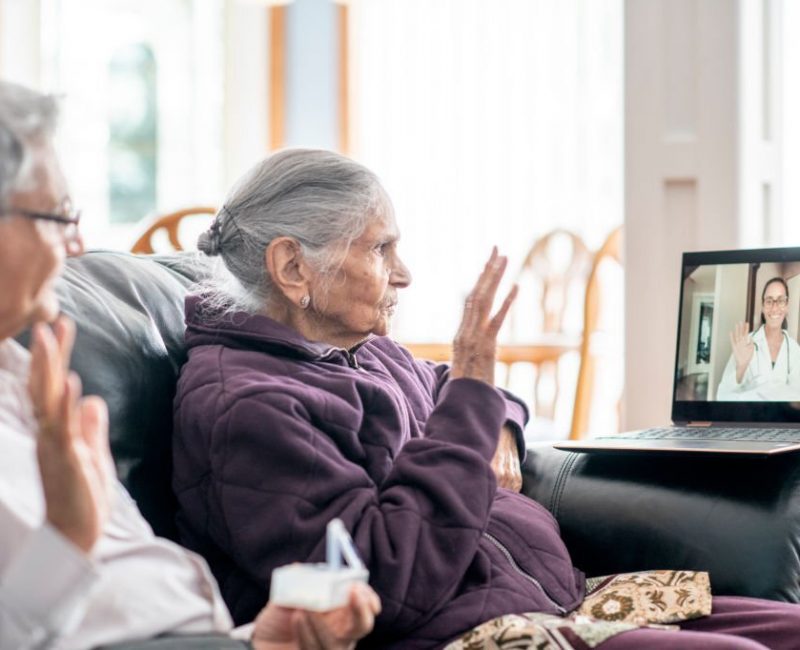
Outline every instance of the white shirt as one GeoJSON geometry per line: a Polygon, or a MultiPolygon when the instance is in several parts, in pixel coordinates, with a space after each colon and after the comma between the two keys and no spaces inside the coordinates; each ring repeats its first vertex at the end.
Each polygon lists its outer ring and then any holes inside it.
{"type": "Polygon", "coordinates": [[[29,368],[29,353],[13,340],[0,341],[0,650],[21,650],[30,648],[85,649],[99,645],[149,637],[166,632],[181,633],[228,632],[232,622],[204,559],[169,541],[156,537],[119,481],[111,515],[90,557],[86,556],[44,521],[45,506],[35,453],[36,425],[26,387],[29,368]]]}
{"type": "Polygon", "coordinates": [[[756,348],[740,384],[736,382],[736,363],[733,354],[729,359],[717,392],[717,401],[800,401],[800,345],[784,331],[782,344],[775,362],[773,366],[763,326],[750,335],[756,348]]]}

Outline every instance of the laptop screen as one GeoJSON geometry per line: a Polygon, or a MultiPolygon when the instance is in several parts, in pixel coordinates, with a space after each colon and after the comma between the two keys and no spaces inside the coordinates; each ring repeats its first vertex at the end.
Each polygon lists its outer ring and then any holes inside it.
{"type": "Polygon", "coordinates": [[[680,302],[673,400],[673,421],[698,420],[740,422],[767,422],[800,421],[800,248],[769,249],[696,253],[685,253],[682,261],[680,302]]]}

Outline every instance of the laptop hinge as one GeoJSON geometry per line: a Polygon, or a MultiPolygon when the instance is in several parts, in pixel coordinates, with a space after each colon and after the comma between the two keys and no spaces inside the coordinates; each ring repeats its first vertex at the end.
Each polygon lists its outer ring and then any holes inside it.
{"type": "Polygon", "coordinates": [[[708,421],[690,421],[684,426],[691,427],[704,428],[712,426],[712,422],[708,421]]]}

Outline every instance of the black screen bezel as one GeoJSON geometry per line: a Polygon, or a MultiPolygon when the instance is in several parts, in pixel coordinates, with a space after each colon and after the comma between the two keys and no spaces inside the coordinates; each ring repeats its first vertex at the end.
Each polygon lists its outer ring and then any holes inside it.
{"type": "Polygon", "coordinates": [[[688,252],[683,254],[680,272],[680,290],[675,357],[673,372],[672,422],[704,421],[717,422],[800,422],[800,402],[756,402],[704,401],[677,401],[677,380],[684,285],[684,270],[688,267],[711,265],[786,262],[800,262],[800,247],[757,249],[722,251],[688,252]]]}

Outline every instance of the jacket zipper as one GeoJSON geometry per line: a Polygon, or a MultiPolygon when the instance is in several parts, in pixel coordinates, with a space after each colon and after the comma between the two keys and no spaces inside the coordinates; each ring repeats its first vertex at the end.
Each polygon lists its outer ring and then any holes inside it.
{"type": "Polygon", "coordinates": [[[361,368],[355,355],[356,351],[366,343],[373,339],[371,336],[366,338],[349,349],[334,347],[332,347],[325,351],[321,356],[322,359],[335,355],[337,353],[343,353],[349,367],[360,371],[361,368]]]}
{"type": "Polygon", "coordinates": [[[507,559],[516,572],[537,587],[549,602],[557,609],[560,614],[564,615],[567,613],[566,609],[559,605],[546,591],[539,581],[532,576],[521,569],[514,559],[510,552],[499,540],[485,531],[482,535],[487,538],[494,546],[498,548],[507,559]]]}

